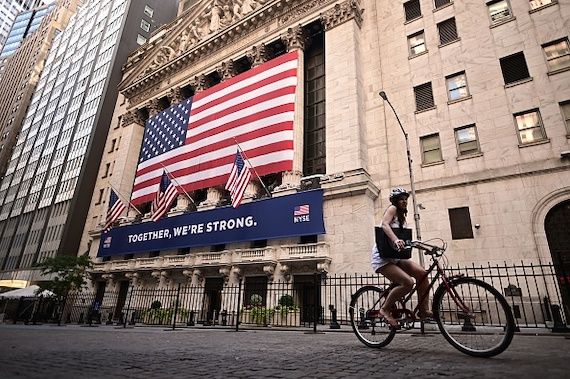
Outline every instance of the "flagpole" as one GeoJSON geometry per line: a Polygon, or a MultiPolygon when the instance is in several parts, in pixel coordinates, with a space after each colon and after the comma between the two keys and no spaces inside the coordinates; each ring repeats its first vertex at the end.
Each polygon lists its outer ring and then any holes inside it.
{"type": "Polygon", "coordinates": [[[175,176],[161,163],[160,163],[161,165],[170,177],[172,177],[178,188],[180,188],[188,198],[194,205],[195,206],[197,206],[193,199],[187,192],[180,184],[177,180],[175,176]]]}
{"type": "Polygon", "coordinates": [[[236,137],[233,138],[238,148],[249,165],[251,169],[252,169],[266,192],[271,199],[272,195],[260,177],[243,150],[237,141],[236,137]]]}
{"type": "MultiPolygon", "coordinates": [[[[137,213],[142,216],[142,213],[132,204],[130,200],[128,200],[129,208],[130,209],[131,207],[134,208],[137,213]]],[[[119,191],[110,183],[109,184],[109,185],[111,188],[113,190],[119,195],[125,198],[123,194],[119,191]]],[[[127,210],[127,216],[128,214],[128,208],[127,210]]]]}

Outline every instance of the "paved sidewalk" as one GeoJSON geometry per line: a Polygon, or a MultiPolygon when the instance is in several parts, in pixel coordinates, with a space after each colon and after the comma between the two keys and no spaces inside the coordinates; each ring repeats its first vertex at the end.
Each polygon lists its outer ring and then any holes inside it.
{"type": "Polygon", "coordinates": [[[480,378],[518,377],[546,379],[568,377],[570,362],[570,340],[563,335],[516,335],[510,348],[499,356],[489,359],[472,358],[457,351],[438,334],[423,337],[401,332],[388,347],[380,350],[370,349],[361,344],[352,333],[330,332],[315,335],[296,331],[253,330],[240,332],[221,330],[188,329],[172,331],[156,328],[123,329],[105,326],[97,327],[0,325],[0,377],[8,379],[15,378],[190,378],[197,377],[220,378],[247,378],[256,377],[279,378],[357,378],[371,377],[394,378],[427,377],[480,378]]]}

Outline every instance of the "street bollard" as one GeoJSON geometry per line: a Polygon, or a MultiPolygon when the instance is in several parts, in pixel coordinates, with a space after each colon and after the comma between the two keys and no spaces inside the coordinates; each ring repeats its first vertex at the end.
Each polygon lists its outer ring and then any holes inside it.
{"type": "Polygon", "coordinates": [[[329,309],[331,313],[331,320],[329,328],[332,329],[340,329],[340,326],[337,320],[337,311],[334,305],[330,304],[329,307],[329,309]]]}
{"type": "Polygon", "coordinates": [[[224,309],[221,313],[221,324],[222,326],[226,326],[227,324],[227,319],[228,313],[226,309],[224,309]]]}
{"type": "Polygon", "coordinates": [[[195,311],[193,310],[192,309],[189,313],[189,318],[187,322],[187,326],[194,326],[195,324],[194,317],[195,319],[195,311]]]}
{"type": "Polygon", "coordinates": [[[551,305],[551,312],[554,323],[552,330],[552,332],[568,333],[570,330],[563,321],[560,306],[555,304],[556,305],[551,305]]]}

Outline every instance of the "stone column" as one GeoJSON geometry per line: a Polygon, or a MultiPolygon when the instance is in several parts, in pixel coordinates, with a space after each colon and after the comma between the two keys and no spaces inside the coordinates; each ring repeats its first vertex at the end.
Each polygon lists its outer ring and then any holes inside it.
{"type": "Polygon", "coordinates": [[[235,69],[233,60],[229,60],[221,63],[222,64],[215,69],[218,73],[220,77],[220,81],[223,82],[235,76],[236,75],[236,71],[235,69]]]}
{"type": "Polygon", "coordinates": [[[254,68],[264,63],[268,60],[268,54],[266,46],[262,43],[261,45],[257,46],[253,46],[251,50],[246,53],[246,56],[251,65],[251,68],[254,68]]]}
{"type": "Polygon", "coordinates": [[[287,51],[298,51],[298,64],[297,77],[298,79],[295,96],[295,110],[293,142],[294,149],[293,168],[291,171],[287,171],[283,173],[282,185],[277,188],[276,192],[300,188],[300,180],[303,174],[303,158],[304,148],[303,144],[304,134],[304,51],[308,43],[308,39],[305,31],[301,25],[296,26],[288,29],[287,32],[280,37],[286,47],[287,51]]]}
{"type": "Polygon", "coordinates": [[[365,112],[364,107],[366,97],[361,70],[362,64],[360,56],[360,27],[362,20],[362,11],[357,0],[350,0],[337,5],[323,14],[322,19],[325,31],[325,44],[326,106],[326,141],[327,173],[333,174],[352,170],[365,169],[367,165],[365,129],[363,116],[365,112]],[[337,107],[342,103],[344,107],[337,107]]]}

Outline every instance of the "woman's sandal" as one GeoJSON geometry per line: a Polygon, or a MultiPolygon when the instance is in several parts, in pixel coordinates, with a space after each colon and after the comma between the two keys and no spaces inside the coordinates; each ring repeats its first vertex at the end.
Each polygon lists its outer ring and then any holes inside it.
{"type": "Polygon", "coordinates": [[[400,328],[400,326],[397,320],[392,317],[389,312],[385,312],[384,310],[380,309],[378,312],[381,317],[389,324],[391,328],[398,329],[400,328]]]}

